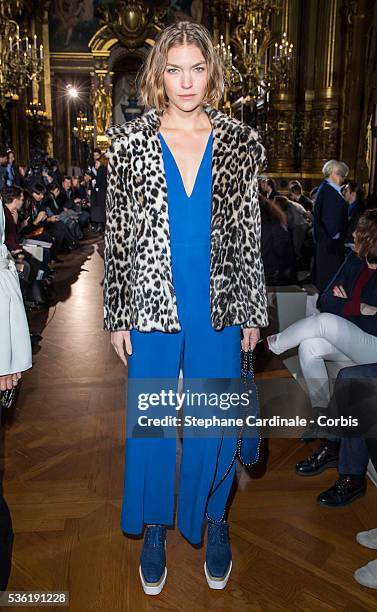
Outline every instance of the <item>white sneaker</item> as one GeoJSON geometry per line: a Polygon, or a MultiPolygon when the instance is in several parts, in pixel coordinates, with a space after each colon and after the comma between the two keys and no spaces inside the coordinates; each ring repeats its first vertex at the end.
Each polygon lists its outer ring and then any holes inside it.
{"type": "Polygon", "coordinates": [[[370,530],[357,533],[356,538],[357,542],[362,545],[368,548],[373,549],[377,549],[377,529],[372,529],[370,530]]]}
{"type": "Polygon", "coordinates": [[[354,572],[354,577],[357,582],[362,585],[370,588],[377,589],[377,559],[370,562],[366,565],[359,569],[354,572]]]}

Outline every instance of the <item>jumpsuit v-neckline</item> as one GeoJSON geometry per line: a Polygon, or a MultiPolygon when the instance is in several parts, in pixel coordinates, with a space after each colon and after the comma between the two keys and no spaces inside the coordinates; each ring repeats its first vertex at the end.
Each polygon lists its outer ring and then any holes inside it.
{"type": "Polygon", "coordinates": [[[164,156],[165,158],[165,152],[170,157],[175,167],[182,185],[183,190],[188,200],[191,200],[195,194],[195,191],[200,173],[204,162],[205,162],[209,147],[212,147],[213,136],[213,132],[211,129],[202,157],[196,174],[194,184],[191,192],[189,195],[187,192],[182,176],[175,158],[170,148],[161,132],[159,132],[160,142],[161,142],[164,156]]]}
{"type": "Polygon", "coordinates": [[[189,324],[202,321],[210,325],[210,237],[212,186],[212,154],[213,132],[211,132],[198,170],[191,195],[187,194],[178,166],[172,153],[160,132],[159,134],[163,156],[168,194],[168,210],[169,218],[173,284],[177,299],[178,317],[183,328],[189,324]]]}

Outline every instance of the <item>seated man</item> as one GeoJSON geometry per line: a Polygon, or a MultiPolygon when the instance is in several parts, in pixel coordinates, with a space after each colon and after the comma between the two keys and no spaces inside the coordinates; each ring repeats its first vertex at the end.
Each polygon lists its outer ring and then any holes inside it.
{"type": "Polygon", "coordinates": [[[58,209],[51,210],[47,203],[51,203],[46,198],[47,191],[43,184],[36,183],[31,188],[25,206],[25,215],[29,222],[21,229],[21,236],[45,242],[49,242],[53,245],[51,249],[51,258],[58,261],[57,253],[60,252],[64,244],[67,243],[69,248],[75,248],[76,244],[72,235],[62,222],[58,213],[58,209]]]}
{"type": "Polygon", "coordinates": [[[338,467],[339,478],[332,487],[320,494],[317,498],[318,504],[334,507],[341,507],[349,504],[366,493],[366,481],[365,476],[370,456],[377,455],[377,441],[374,437],[368,438],[377,420],[375,400],[377,388],[377,364],[365,364],[365,365],[343,368],[338,374],[328,411],[329,417],[350,416],[358,420],[359,426],[358,430],[336,428],[335,433],[343,437],[330,437],[323,440],[320,447],[307,459],[298,463],[295,470],[299,475],[310,476],[318,474],[331,467],[338,467]]]}
{"type": "Polygon", "coordinates": [[[82,212],[79,200],[77,202],[70,199],[64,189],[56,183],[51,183],[49,186],[49,190],[56,202],[59,208],[59,219],[68,226],[75,239],[76,240],[80,240],[83,235],[80,228],[88,223],[89,215],[86,211],[82,212]]]}
{"type": "Polygon", "coordinates": [[[291,181],[289,185],[289,199],[303,206],[308,213],[313,214],[313,201],[304,194],[302,186],[298,181],[291,181]]]}
{"type": "Polygon", "coordinates": [[[49,253],[48,249],[43,249],[43,260],[40,261],[23,248],[22,244],[19,240],[17,228],[19,211],[23,208],[23,192],[18,186],[4,188],[1,193],[4,206],[5,224],[5,243],[17,264],[22,268],[22,275],[20,275],[20,282],[22,294],[25,301],[29,303],[33,302],[46,303],[46,296],[43,289],[42,280],[48,282],[52,280],[52,272],[49,267],[49,253]]]}
{"type": "Polygon", "coordinates": [[[66,195],[63,189],[56,183],[49,184],[49,191],[52,198],[51,202],[48,205],[50,209],[53,203],[53,210],[58,210],[58,218],[69,232],[72,240],[76,245],[83,235],[79,223],[79,213],[75,211],[75,205],[66,195]]]}
{"type": "Polygon", "coordinates": [[[63,178],[62,185],[62,189],[64,193],[69,200],[73,201],[73,197],[72,178],[69,176],[64,176],[63,178]]]}
{"type": "MultiPolygon", "coordinates": [[[[368,463],[370,458],[375,469],[377,469],[377,439],[376,435],[377,413],[376,399],[377,383],[377,362],[363,365],[343,368],[338,374],[328,412],[333,416],[352,416],[358,420],[361,437],[343,437],[337,442],[337,446],[332,442],[332,459],[338,462],[339,478],[333,486],[319,495],[317,501],[322,505],[334,507],[340,507],[352,502],[365,494],[366,490],[366,481],[365,476],[368,463]]],[[[354,577],[361,585],[377,589],[377,558],[355,572],[354,577]]],[[[357,533],[356,539],[362,545],[372,549],[377,549],[377,529],[357,533]]],[[[323,457],[317,457],[318,465],[330,453],[323,441],[323,457]]],[[[348,427],[343,434],[352,436],[352,430],[348,427]]],[[[330,467],[324,463],[324,468],[330,467]]]]}
{"type": "Polygon", "coordinates": [[[90,217],[90,213],[88,210],[88,205],[89,199],[87,196],[86,189],[83,184],[83,177],[73,176],[71,180],[72,187],[71,194],[71,199],[73,199],[75,205],[75,209],[79,214],[79,223],[81,228],[85,227],[89,225],[90,217]]]}

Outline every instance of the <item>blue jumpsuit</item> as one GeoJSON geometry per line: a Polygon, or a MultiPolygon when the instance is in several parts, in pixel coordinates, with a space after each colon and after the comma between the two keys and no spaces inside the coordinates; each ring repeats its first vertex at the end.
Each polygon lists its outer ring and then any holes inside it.
{"type": "MultiPolygon", "coordinates": [[[[158,377],[178,380],[181,366],[184,378],[238,378],[240,374],[240,325],[229,326],[217,332],[212,328],[210,313],[210,235],[212,188],[212,151],[213,133],[210,134],[191,196],[187,195],[177,164],[168,146],[160,133],[167,187],[173,282],[176,295],[181,331],[176,333],[131,331],[133,353],[128,359],[128,402],[132,401],[132,384],[139,378],[158,377]]],[[[193,544],[201,543],[206,510],[211,519],[222,520],[236,470],[234,464],[227,477],[223,478],[234,454],[236,442],[235,437],[183,437],[179,481],[177,523],[182,534],[193,544]]],[[[176,437],[131,438],[128,432],[126,443],[125,472],[121,527],[124,532],[137,535],[141,533],[145,523],[170,525],[174,524],[174,510],[176,467],[176,437]]]]}

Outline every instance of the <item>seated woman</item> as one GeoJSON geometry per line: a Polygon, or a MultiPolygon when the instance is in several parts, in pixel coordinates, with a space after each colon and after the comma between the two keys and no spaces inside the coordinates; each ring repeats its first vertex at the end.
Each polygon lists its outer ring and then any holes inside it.
{"type": "Polygon", "coordinates": [[[360,218],[354,234],[355,242],[355,252],[349,255],[321,296],[318,306],[321,312],[296,322],[282,332],[267,338],[268,348],[276,355],[298,346],[299,362],[306,384],[312,406],[322,413],[326,413],[330,397],[329,383],[325,360],[336,361],[349,361],[349,365],[358,365],[376,362],[377,355],[377,209],[369,210],[360,218]]]}
{"type": "Polygon", "coordinates": [[[295,255],[298,260],[302,257],[302,250],[310,227],[306,210],[301,204],[289,200],[284,196],[276,195],[273,202],[284,212],[287,218],[287,226],[291,236],[295,255]]]}
{"type": "Polygon", "coordinates": [[[272,201],[263,198],[260,202],[261,220],[261,253],[264,266],[266,285],[288,285],[296,282],[295,265],[295,258],[290,234],[287,227],[287,218],[283,211],[272,201]]]}

